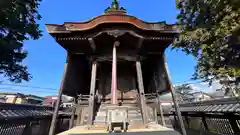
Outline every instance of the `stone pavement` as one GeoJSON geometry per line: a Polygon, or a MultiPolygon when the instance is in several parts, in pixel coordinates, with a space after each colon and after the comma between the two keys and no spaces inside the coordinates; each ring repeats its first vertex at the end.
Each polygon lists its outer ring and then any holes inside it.
{"type": "Polygon", "coordinates": [[[66,131],[59,134],[57,135],[96,135],[94,134],[99,135],[113,134],[138,135],[179,135],[181,134],[176,131],[175,131],[172,129],[165,127],[162,126],[157,124],[149,124],[147,128],[143,126],[137,125],[139,126],[133,126],[129,128],[127,132],[123,133],[110,133],[104,129],[104,126],[99,126],[91,127],[89,130],[87,126],[77,126],[71,129],[66,131]]]}

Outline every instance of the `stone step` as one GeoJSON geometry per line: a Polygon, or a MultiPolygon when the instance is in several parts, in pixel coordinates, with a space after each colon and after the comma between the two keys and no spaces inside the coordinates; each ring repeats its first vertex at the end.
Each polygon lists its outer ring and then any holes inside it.
{"type": "MultiPolygon", "coordinates": [[[[139,124],[143,123],[141,111],[139,106],[135,104],[130,104],[132,105],[127,105],[123,106],[128,108],[128,116],[129,124],[139,124]]],[[[98,112],[97,112],[94,120],[94,124],[106,124],[107,119],[106,118],[107,113],[106,112],[108,107],[112,105],[107,104],[103,104],[99,106],[98,112]]]]}
{"type": "Polygon", "coordinates": [[[143,123],[143,120],[135,120],[133,121],[129,121],[129,125],[139,124],[143,123]]]}
{"type": "MultiPolygon", "coordinates": [[[[138,107],[125,107],[129,110],[140,110],[140,108],[138,107]]],[[[105,110],[110,107],[100,107],[97,109],[101,110],[105,110]]]]}
{"type": "MultiPolygon", "coordinates": [[[[125,105],[120,107],[134,108],[139,108],[137,109],[141,108],[137,105],[133,105],[129,106],[130,105],[125,105]]],[[[100,108],[105,108],[111,106],[113,105],[111,105],[100,105],[99,109],[100,108]]]]}
{"type": "Polygon", "coordinates": [[[97,116],[106,116],[107,115],[105,111],[99,111],[98,113],[97,111],[97,116]]]}
{"type": "Polygon", "coordinates": [[[135,118],[127,120],[130,122],[135,121],[143,121],[142,118],[135,118]]]}
{"type": "MultiPolygon", "coordinates": [[[[138,108],[128,108],[128,111],[142,111],[138,108]]],[[[99,108],[98,111],[106,112],[107,111],[107,107],[105,108],[99,108]]]]}
{"type": "MultiPolygon", "coordinates": [[[[132,119],[127,122],[131,123],[142,123],[144,121],[141,119],[132,119]]],[[[107,122],[103,120],[94,120],[94,124],[103,124],[107,122]]],[[[149,121],[150,121],[150,120],[149,119],[149,121]]]]}
{"type": "Polygon", "coordinates": [[[106,117],[101,117],[103,118],[99,117],[96,117],[95,120],[98,121],[106,121],[107,120],[106,117]]]}
{"type": "MultiPolygon", "coordinates": [[[[128,118],[137,117],[142,117],[142,115],[140,114],[128,114],[128,118]]],[[[95,118],[106,118],[108,116],[104,115],[99,115],[95,116],[95,118]]]]}
{"type": "MultiPolygon", "coordinates": [[[[108,114],[104,111],[99,111],[99,113],[98,111],[96,115],[99,116],[106,116],[108,114]]],[[[141,111],[128,111],[128,115],[129,114],[131,115],[136,114],[134,115],[139,114],[141,115],[141,111]]]]}
{"type": "MultiPolygon", "coordinates": [[[[128,117],[129,121],[134,120],[142,120],[142,116],[131,116],[133,117],[128,117]]],[[[107,120],[106,117],[101,117],[97,116],[96,118],[95,116],[95,121],[106,121],[107,120]]],[[[150,118],[150,120],[151,120],[151,119],[150,118]]]]}
{"type": "Polygon", "coordinates": [[[107,122],[105,121],[96,121],[95,119],[94,124],[105,124],[107,122]]]}
{"type": "MultiPolygon", "coordinates": [[[[140,114],[128,114],[128,118],[141,118],[143,116],[140,114]]],[[[107,116],[105,115],[99,115],[95,116],[95,119],[106,119],[107,116]]]]}

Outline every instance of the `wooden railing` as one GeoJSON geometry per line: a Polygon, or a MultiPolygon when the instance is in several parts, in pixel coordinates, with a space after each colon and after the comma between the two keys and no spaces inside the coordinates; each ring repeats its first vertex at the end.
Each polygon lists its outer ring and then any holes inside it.
{"type": "MultiPolygon", "coordinates": [[[[38,106],[30,105],[14,104],[0,103],[0,135],[47,135],[48,133],[52,117],[53,112],[53,108],[51,107],[38,106]]],[[[60,111],[58,118],[58,124],[56,132],[60,132],[63,130],[67,130],[61,125],[68,124],[65,120],[70,118],[70,114],[67,112],[60,111]]]]}
{"type": "MultiPolygon", "coordinates": [[[[224,99],[214,100],[199,102],[183,104],[180,104],[180,110],[182,114],[185,126],[189,135],[240,135],[240,99],[238,98],[227,98],[229,99],[224,99]]],[[[179,128],[177,121],[177,117],[175,116],[175,112],[173,108],[170,115],[170,117],[172,116],[171,120],[174,128],[178,130],[179,128]]]]}

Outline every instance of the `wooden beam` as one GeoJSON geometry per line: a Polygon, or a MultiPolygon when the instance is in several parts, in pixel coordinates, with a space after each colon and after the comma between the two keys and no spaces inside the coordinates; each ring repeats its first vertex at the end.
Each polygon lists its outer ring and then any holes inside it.
{"type": "Polygon", "coordinates": [[[186,130],[184,125],[183,120],[179,107],[179,105],[176,98],[176,93],[172,84],[170,80],[170,74],[169,76],[168,66],[165,59],[165,55],[162,55],[162,59],[164,63],[164,69],[166,73],[168,81],[170,85],[170,88],[173,101],[176,113],[178,117],[179,124],[182,132],[182,135],[187,135],[186,130]]]}
{"type": "Polygon", "coordinates": [[[159,96],[158,89],[158,85],[159,87],[156,77],[156,72],[153,76],[153,78],[155,86],[157,97],[158,109],[159,109],[161,121],[163,126],[166,126],[164,116],[163,114],[163,110],[160,99],[159,98],[160,94],[159,96]]]}
{"type": "Polygon", "coordinates": [[[94,60],[93,59],[92,66],[91,79],[90,90],[89,105],[88,120],[88,125],[92,125],[93,123],[93,116],[94,110],[95,94],[95,89],[97,69],[97,62],[94,60]]]}
{"type": "Polygon", "coordinates": [[[146,126],[148,123],[148,118],[147,109],[145,96],[144,89],[142,74],[141,64],[139,60],[137,61],[136,62],[137,77],[138,79],[138,85],[140,96],[140,101],[143,118],[143,121],[146,126]]]}
{"type": "Polygon", "coordinates": [[[143,38],[139,38],[137,45],[137,48],[140,49],[142,47],[144,39],[143,38]]]}
{"type": "Polygon", "coordinates": [[[89,43],[93,51],[97,50],[96,49],[96,45],[93,39],[94,38],[88,38],[89,43]]]}
{"type": "Polygon", "coordinates": [[[58,114],[59,108],[61,101],[62,94],[63,92],[63,88],[65,81],[66,75],[67,73],[68,63],[65,63],[63,76],[62,79],[60,87],[58,94],[58,95],[54,111],[52,119],[50,128],[49,133],[49,135],[55,135],[55,128],[57,123],[56,122],[58,121],[56,121],[58,114]]]}
{"type": "Polygon", "coordinates": [[[69,124],[69,129],[73,128],[74,124],[75,117],[76,109],[76,101],[74,97],[74,100],[72,110],[71,118],[69,124]]]}

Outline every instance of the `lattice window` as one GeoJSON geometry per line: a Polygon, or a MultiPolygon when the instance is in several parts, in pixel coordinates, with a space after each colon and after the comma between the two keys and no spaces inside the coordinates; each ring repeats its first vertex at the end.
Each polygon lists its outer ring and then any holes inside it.
{"type": "Polygon", "coordinates": [[[208,127],[209,131],[215,133],[223,135],[234,135],[234,131],[233,131],[231,126],[228,120],[229,119],[225,119],[211,118],[206,118],[206,120],[208,127]]]}

